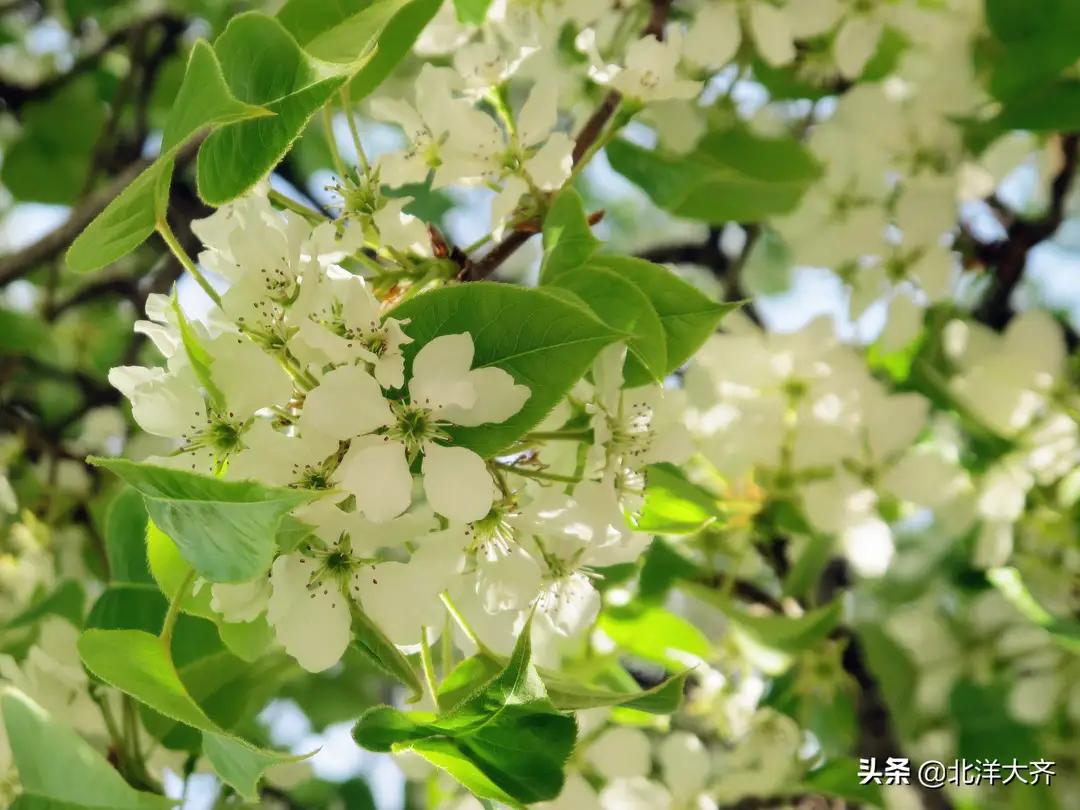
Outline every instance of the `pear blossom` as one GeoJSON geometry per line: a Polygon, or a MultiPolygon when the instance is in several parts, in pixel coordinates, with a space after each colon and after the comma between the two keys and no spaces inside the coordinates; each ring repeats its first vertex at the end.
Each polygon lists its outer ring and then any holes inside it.
{"type": "Polygon", "coordinates": [[[314,406],[319,414],[314,422],[324,434],[340,440],[353,439],[339,467],[341,487],[355,496],[358,507],[374,521],[392,518],[407,510],[412,498],[411,461],[422,457],[421,473],[425,494],[434,511],[465,523],[486,516],[494,500],[494,484],[482,458],[468,448],[447,445],[447,425],[473,426],[506,420],[520,409],[530,394],[527,387],[517,384],[507,372],[493,367],[472,369],[474,346],[469,333],[439,336],[424,346],[414,358],[406,399],[387,401],[375,380],[355,366],[345,366],[330,372],[310,395],[304,411],[314,406]],[[347,401],[351,406],[346,412],[340,406],[347,401]]]}
{"type": "Polygon", "coordinates": [[[720,0],[720,2],[707,2],[696,13],[686,35],[684,55],[688,61],[701,67],[713,69],[722,67],[733,59],[744,36],[743,27],[745,23],[746,36],[754,42],[758,52],[767,63],[775,67],[789,64],[796,54],[788,8],[780,8],[766,0],[720,0]]]}
{"type": "Polygon", "coordinates": [[[590,74],[594,81],[609,85],[626,97],[645,103],[674,99],[688,99],[696,97],[702,87],[702,83],[678,77],[678,65],[683,51],[683,34],[674,28],[664,40],[651,35],[638,40],[627,49],[624,66],[605,64],[597,49],[595,33],[592,29],[584,29],[577,37],[576,46],[588,55],[592,63],[590,74]]]}

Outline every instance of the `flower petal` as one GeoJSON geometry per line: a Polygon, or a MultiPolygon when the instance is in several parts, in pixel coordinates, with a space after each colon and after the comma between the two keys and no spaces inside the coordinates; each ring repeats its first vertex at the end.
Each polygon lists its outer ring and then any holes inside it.
{"type": "Polygon", "coordinates": [[[424,489],[429,503],[436,512],[450,519],[465,523],[479,520],[488,514],[494,499],[494,484],[482,458],[471,450],[460,447],[444,447],[430,443],[424,446],[423,475],[424,489]]]}
{"type": "Polygon", "coordinates": [[[354,441],[342,461],[337,472],[341,487],[355,496],[357,506],[368,519],[379,522],[391,519],[403,513],[411,504],[412,478],[404,447],[401,443],[381,437],[373,437],[367,442],[354,441]]]}
{"type": "Polygon", "coordinates": [[[307,394],[300,421],[302,432],[306,434],[310,431],[335,439],[342,440],[368,433],[393,421],[392,413],[379,385],[366,371],[357,366],[344,366],[333,370],[324,376],[319,385],[307,394]]]}
{"type": "Polygon", "coordinates": [[[322,587],[308,590],[312,562],[298,553],[278,556],[271,569],[270,583],[272,591],[267,605],[267,620],[274,629],[276,638],[303,668],[311,672],[320,672],[335,664],[345,652],[350,639],[351,620],[349,602],[334,582],[326,582],[322,587]]]}
{"type": "Polygon", "coordinates": [[[431,407],[437,410],[447,406],[472,407],[476,399],[476,393],[472,384],[467,378],[473,360],[474,348],[472,337],[467,333],[438,336],[421,348],[414,359],[409,390],[412,403],[419,406],[431,407]]]}

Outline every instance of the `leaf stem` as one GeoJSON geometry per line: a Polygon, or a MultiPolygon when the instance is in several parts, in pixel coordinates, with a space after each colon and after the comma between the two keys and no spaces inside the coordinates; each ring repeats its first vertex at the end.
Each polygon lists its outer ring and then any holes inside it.
{"type": "Polygon", "coordinates": [[[440,598],[449,614],[455,621],[464,634],[477,648],[479,654],[492,659],[497,658],[488,647],[482,641],[466,619],[456,606],[450,597],[448,592],[445,591],[440,594],[440,598]]]}
{"type": "Polygon", "coordinates": [[[421,625],[420,658],[421,664],[426,685],[436,712],[441,712],[441,707],[438,695],[438,688],[434,668],[430,646],[427,635],[427,628],[421,625]]]}
{"type": "Polygon", "coordinates": [[[199,269],[195,263],[180,244],[164,216],[157,220],[156,228],[170,250],[187,272],[191,274],[210,299],[219,307],[221,307],[221,298],[219,294],[213,287],[199,269]]]}
{"type": "Polygon", "coordinates": [[[370,167],[364,151],[355,121],[351,100],[348,91],[348,82],[342,86],[340,93],[344,112],[350,133],[357,156],[358,163],[360,168],[365,175],[370,172],[370,167]]]}
{"type": "Polygon", "coordinates": [[[537,480],[541,480],[564,483],[578,483],[582,480],[578,477],[562,475],[547,472],[540,470],[534,470],[500,462],[494,462],[495,467],[502,470],[525,477],[537,480]]]}
{"type": "Polygon", "coordinates": [[[324,222],[328,219],[321,213],[271,188],[268,194],[269,200],[281,207],[292,211],[300,215],[313,222],[324,222]]]}
{"type": "Polygon", "coordinates": [[[342,180],[347,176],[345,166],[339,151],[333,128],[333,113],[329,103],[323,107],[323,119],[324,133],[335,170],[342,180]]]}
{"type": "Polygon", "coordinates": [[[171,653],[171,644],[174,628],[180,612],[182,601],[186,595],[186,591],[194,579],[195,571],[191,570],[186,575],[174,594],[165,617],[159,637],[165,646],[167,652],[171,653]]]}
{"type": "Polygon", "coordinates": [[[546,431],[537,431],[526,434],[523,438],[524,441],[570,440],[576,440],[589,438],[593,435],[591,428],[583,428],[581,429],[546,431]]]}

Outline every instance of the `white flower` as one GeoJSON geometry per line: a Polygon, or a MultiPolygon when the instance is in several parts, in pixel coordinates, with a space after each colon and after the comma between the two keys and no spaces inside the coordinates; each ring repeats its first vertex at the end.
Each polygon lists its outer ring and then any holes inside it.
{"type": "Polygon", "coordinates": [[[711,766],[710,756],[699,737],[686,731],[673,731],[665,735],[658,748],[657,755],[665,782],[679,806],[689,806],[692,799],[705,791],[708,785],[711,766]]]}
{"type": "Polygon", "coordinates": [[[508,372],[492,367],[472,369],[474,346],[469,333],[439,336],[423,347],[415,357],[405,399],[388,403],[375,380],[353,365],[330,372],[308,396],[305,413],[314,405],[320,415],[311,422],[327,435],[340,440],[353,439],[338,471],[342,488],[355,496],[358,507],[373,520],[386,520],[404,512],[412,501],[411,461],[422,457],[421,474],[428,502],[437,513],[463,523],[481,519],[489,512],[494,499],[494,484],[482,458],[467,448],[447,445],[446,425],[472,426],[504,421],[521,409],[530,392],[527,387],[516,384],[508,372]]]}
{"type": "Polygon", "coordinates": [[[648,737],[638,729],[622,726],[613,726],[604,731],[590,743],[585,752],[585,760],[606,780],[625,779],[647,776],[651,768],[651,749],[648,737]]]}
{"type": "Polygon", "coordinates": [[[380,304],[362,278],[331,267],[327,274],[328,295],[324,303],[299,324],[299,336],[310,347],[320,350],[330,364],[341,364],[359,359],[367,363],[375,378],[384,388],[397,388],[404,384],[404,360],[402,346],[412,341],[401,328],[404,322],[391,317],[380,319],[380,304]]]}
{"type": "Polygon", "coordinates": [[[587,52],[593,64],[589,75],[597,82],[607,84],[625,96],[645,103],[673,99],[688,99],[696,97],[703,85],[699,82],[680,78],[677,69],[682,53],[683,37],[677,29],[671,30],[667,39],[661,40],[651,35],[636,41],[627,49],[624,67],[604,64],[596,48],[594,31],[586,28],[577,38],[577,47],[587,52]]]}
{"type": "Polygon", "coordinates": [[[593,446],[590,452],[591,465],[604,479],[613,482],[620,492],[637,489],[639,494],[643,484],[640,473],[647,465],[662,462],[681,464],[693,454],[693,447],[690,435],[683,423],[681,391],[664,389],[661,385],[649,385],[628,389],[622,388],[626,349],[625,344],[617,343],[603,349],[592,367],[596,390],[589,408],[592,412],[593,446]]]}
{"type": "Polygon", "coordinates": [[[109,371],[109,382],[131,401],[133,418],[146,432],[178,440],[177,452],[160,462],[208,473],[221,469],[229,457],[244,447],[244,435],[256,421],[256,412],[268,407],[284,405],[292,395],[292,382],[276,360],[243,336],[233,333],[225,333],[202,343],[210,361],[209,377],[220,393],[220,402],[203,390],[193,368],[174,358],[175,370],[139,367],[118,367],[109,371]]]}
{"type": "MultiPolygon", "coordinates": [[[[404,645],[418,643],[422,627],[441,627],[443,612],[438,596],[455,572],[444,563],[445,548],[434,544],[425,545],[406,562],[384,561],[361,552],[349,534],[344,533],[334,543],[321,546],[308,543],[300,550],[277,557],[270,572],[270,592],[265,613],[279,643],[309,672],[323,671],[339,661],[351,639],[352,610],[361,608],[393,642],[404,645]]],[[[368,524],[360,543],[381,544],[383,539],[393,542],[401,530],[422,535],[424,522],[405,515],[401,526],[368,524]]]]}
{"type": "Polygon", "coordinates": [[[734,58],[742,38],[740,19],[740,5],[747,9],[746,20],[749,35],[754,42],[761,57],[769,64],[775,67],[786,65],[794,59],[796,54],[791,27],[786,11],[765,0],[753,0],[741,3],[712,0],[697,12],[687,34],[685,52],[687,60],[698,66],[710,69],[722,67],[734,58]]]}

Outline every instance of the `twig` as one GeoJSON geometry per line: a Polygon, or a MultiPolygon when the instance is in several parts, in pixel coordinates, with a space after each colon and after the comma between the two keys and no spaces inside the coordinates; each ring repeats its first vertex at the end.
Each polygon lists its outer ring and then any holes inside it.
{"type": "Polygon", "coordinates": [[[998,330],[1003,329],[1013,315],[1010,297],[1023,276],[1030,250],[1054,234],[1064,221],[1066,204],[1078,167],[1078,148],[1080,144],[1080,133],[1070,133],[1061,137],[1062,165],[1051,184],[1049,209],[1044,216],[1036,220],[1017,220],[1008,226],[1006,238],[993,243],[974,243],[973,248],[976,259],[985,265],[994,268],[994,278],[987,296],[975,314],[978,319],[998,330]]]}
{"type": "MultiPolygon", "coordinates": [[[[70,245],[79,234],[152,162],[148,159],[140,158],[130,165],[105,186],[89,195],[79,206],[73,209],[67,220],[34,243],[10,255],[0,258],[0,286],[28,273],[40,264],[55,257],[70,245]]],[[[177,172],[193,158],[202,142],[202,137],[196,137],[179,151],[175,160],[177,172]]]]}
{"type": "Polygon", "coordinates": [[[72,66],[68,71],[49,77],[35,85],[26,85],[4,82],[0,82],[0,100],[7,109],[16,111],[27,103],[47,97],[76,77],[94,68],[109,51],[127,41],[135,30],[169,20],[172,24],[183,25],[183,20],[168,12],[149,16],[111,32],[99,46],[77,58],[72,66]]]}
{"type": "MultiPolygon", "coordinates": [[[[623,97],[616,90],[610,90],[576,136],[572,154],[575,166],[586,155],[616,111],[623,97]]],[[[507,236],[480,260],[472,264],[463,276],[463,280],[479,280],[489,276],[529,240],[533,233],[516,230],[507,236]]],[[[673,0],[652,0],[650,18],[641,36],[652,35],[662,39],[664,25],[673,0]]]]}

